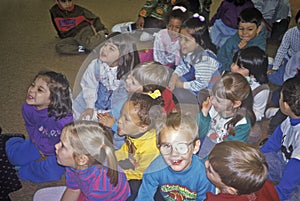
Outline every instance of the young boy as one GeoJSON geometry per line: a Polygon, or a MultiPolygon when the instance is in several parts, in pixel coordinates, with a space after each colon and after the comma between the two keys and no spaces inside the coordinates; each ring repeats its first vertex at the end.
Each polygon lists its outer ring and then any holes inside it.
{"type": "Polygon", "coordinates": [[[222,63],[223,70],[226,72],[230,72],[230,68],[234,54],[240,49],[250,46],[257,46],[261,49],[265,51],[266,49],[266,39],[263,33],[260,34],[262,28],[261,24],[262,18],[262,14],[258,9],[254,8],[248,8],[243,10],[240,14],[238,18],[238,31],[235,35],[231,36],[219,50],[217,56],[218,60],[222,63]]]}
{"type": "Polygon", "coordinates": [[[197,136],[197,132],[198,128],[196,122],[188,116],[177,113],[172,113],[167,116],[166,122],[161,124],[157,129],[158,136],[157,141],[159,150],[161,155],[156,158],[150,165],[143,175],[142,183],[136,201],[154,200],[154,194],[158,189],[165,200],[204,200],[206,192],[215,192],[215,188],[209,181],[205,175],[205,166],[195,154],[199,151],[200,142],[197,136]]]}
{"type": "Polygon", "coordinates": [[[99,17],[98,17],[88,10],[80,6],[73,4],[72,0],[56,0],[56,4],[50,9],[50,11],[52,22],[61,40],[57,42],[56,47],[56,52],[63,54],[78,54],[91,51],[102,42],[103,42],[108,34],[108,30],[101,22],[99,17]]]}
{"type": "Polygon", "coordinates": [[[216,186],[219,192],[216,196],[208,191],[206,201],[247,201],[251,200],[264,201],[279,201],[278,196],[273,184],[269,181],[266,181],[268,172],[268,166],[262,153],[255,147],[246,143],[237,141],[223,141],[215,146],[210,153],[208,159],[205,163],[207,176],[212,183],[216,186]]]}
{"type": "Polygon", "coordinates": [[[269,180],[279,183],[275,187],[281,200],[289,199],[290,200],[300,200],[300,77],[296,76],[285,81],[282,87],[279,103],[281,112],[288,116],[275,130],[264,145],[261,147],[261,151],[265,154],[269,169],[269,180]]]}

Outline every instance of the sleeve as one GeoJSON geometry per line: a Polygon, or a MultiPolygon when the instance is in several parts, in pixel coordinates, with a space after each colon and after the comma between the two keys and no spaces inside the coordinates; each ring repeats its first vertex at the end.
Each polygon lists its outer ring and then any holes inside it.
{"type": "Polygon", "coordinates": [[[284,58],[287,53],[290,46],[290,41],[291,43],[289,33],[291,32],[287,31],[284,35],[281,43],[279,48],[278,49],[274,60],[272,69],[274,70],[278,70],[282,63],[284,58]]]}
{"type": "Polygon", "coordinates": [[[184,62],[182,58],[181,59],[179,65],[177,66],[176,67],[175,71],[172,73],[176,73],[178,76],[179,77],[183,75],[187,72],[186,68],[187,68],[185,63],[184,62]]]}
{"type": "Polygon", "coordinates": [[[272,135],[268,138],[267,142],[261,147],[261,150],[263,153],[276,152],[279,150],[280,150],[282,138],[283,133],[281,129],[281,128],[280,124],[275,130],[272,135]]]}
{"type": "Polygon", "coordinates": [[[235,126],[234,131],[235,131],[235,135],[229,135],[228,139],[227,137],[226,140],[227,141],[237,141],[246,142],[248,137],[250,133],[251,125],[249,121],[248,123],[242,124],[235,126]]]}
{"type": "Polygon", "coordinates": [[[198,126],[198,134],[199,138],[202,138],[206,136],[210,128],[210,126],[211,118],[209,114],[206,118],[203,114],[201,110],[200,113],[199,113],[197,118],[198,126]]]}
{"type": "Polygon", "coordinates": [[[135,201],[149,201],[154,200],[154,196],[156,191],[159,186],[159,184],[158,179],[154,176],[158,173],[153,172],[151,173],[144,173],[141,186],[139,190],[138,195],[135,201]]]}
{"type": "MultiPolygon", "coordinates": [[[[224,71],[229,72],[231,71],[230,67],[232,63],[233,55],[232,53],[234,49],[235,49],[233,45],[234,36],[230,38],[225,42],[225,43],[219,50],[217,54],[217,58],[218,60],[222,65],[224,71]]],[[[236,47],[237,51],[238,49],[238,47],[236,47]]]]}
{"type": "Polygon", "coordinates": [[[90,11],[84,8],[83,9],[84,15],[88,20],[92,21],[92,24],[94,28],[95,28],[97,32],[102,30],[106,31],[107,34],[108,32],[108,30],[102,22],[101,23],[100,17],[97,16],[90,11]]]}
{"type": "Polygon", "coordinates": [[[153,52],[154,61],[160,62],[162,64],[166,64],[164,52],[165,52],[165,49],[162,38],[163,36],[162,37],[163,31],[162,33],[161,31],[157,33],[155,37],[153,48],[154,51],[153,52]]]}
{"type": "Polygon", "coordinates": [[[146,2],[140,10],[139,13],[139,17],[145,17],[143,18],[150,16],[150,15],[154,9],[155,9],[158,4],[159,0],[147,0],[146,2]]]}
{"type": "Polygon", "coordinates": [[[288,162],[284,170],[283,175],[278,185],[275,187],[279,195],[280,199],[280,200],[284,200],[288,198],[294,190],[299,184],[300,180],[300,176],[299,172],[300,166],[300,160],[293,158],[291,158],[288,162]]]}
{"type": "Polygon", "coordinates": [[[29,138],[33,138],[34,134],[33,134],[36,129],[35,130],[36,126],[36,125],[33,121],[34,119],[32,118],[32,114],[29,108],[31,107],[26,103],[24,103],[22,107],[22,113],[25,124],[26,130],[28,134],[31,137],[29,138]]]}
{"type": "Polygon", "coordinates": [[[263,90],[257,94],[254,98],[253,109],[254,112],[256,117],[256,121],[261,121],[264,116],[264,113],[266,109],[266,106],[267,104],[270,91],[268,90],[263,90]]]}
{"type": "Polygon", "coordinates": [[[83,97],[87,106],[85,107],[89,108],[93,108],[95,107],[95,103],[97,99],[98,82],[95,75],[95,68],[99,68],[100,71],[100,62],[97,62],[97,59],[95,59],[89,64],[84,74],[80,83],[81,87],[82,87],[83,97]]]}

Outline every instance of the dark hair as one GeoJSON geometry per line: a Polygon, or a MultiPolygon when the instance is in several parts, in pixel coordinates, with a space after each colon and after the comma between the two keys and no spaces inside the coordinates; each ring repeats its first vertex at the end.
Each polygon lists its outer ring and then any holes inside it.
{"type": "Polygon", "coordinates": [[[232,2],[233,2],[235,6],[241,6],[245,4],[247,2],[251,0],[227,0],[225,1],[232,2]]]}
{"type": "Polygon", "coordinates": [[[253,75],[257,82],[261,84],[269,83],[268,82],[268,78],[267,74],[268,66],[268,58],[266,53],[258,47],[256,46],[249,46],[251,47],[246,47],[236,52],[233,58],[233,64],[234,62],[237,66],[245,68],[249,70],[249,75],[253,75]]]}
{"type": "Polygon", "coordinates": [[[188,19],[182,24],[181,29],[187,29],[188,32],[203,49],[208,49],[214,52],[215,54],[217,51],[217,49],[215,45],[213,44],[208,31],[208,27],[203,16],[199,16],[201,17],[193,17],[188,19]]]}
{"type": "Polygon", "coordinates": [[[258,191],[264,184],[267,178],[268,172],[268,166],[264,156],[258,148],[244,142],[234,141],[223,141],[223,142],[216,144],[210,153],[208,159],[211,166],[214,171],[219,175],[222,182],[227,186],[235,188],[237,191],[238,195],[245,194],[249,194],[258,191]]]}
{"type": "Polygon", "coordinates": [[[173,18],[181,20],[183,22],[187,19],[189,18],[189,7],[188,2],[180,2],[182,3],[177,3],[172,6],[172,10],[170,10],[165,16],[165,20],[167,24],[172,18],[173,18]],[[177,9],[173,10],[173,8],[176,6],[184,7],[186,10],[184,13],[181,9],[177,9]]]}
{"type": "Polygon", "coordinates": [[[296,13],[295,19],[296,25],[300,17],[300,10],[298,10],[297,15],[296,13]]]}
{"type": "Polygon", "coordinates": [[[291,110],[296,116],[300,116],[300,76],[298,73],[296,76],[287,80],[283,83],[282,90],[281,92],[283,96],[283,101],[287,103],[289,106],[291,110]]]}
{"type": "Polygon", "coordinates": [[[70,88],[69,83],[65,75],[52,71],[41,71],[35,76],[34,80],[38,79],[39,78],[44,80],[49,88],[50,92],[50,103],[48,107],[48,117],[55,116],[56,119],[60,119],[68,115],[72,114],[72,109],[71,92],[70,88]]]}
{"type": "Polygon", "coordinates": [[[260,26],[263,18],[262,14],[257,8],[251,7],[253,8],[247,8],[240,12],[240,14],[238,18],[238,25],[241,21],[241,23],[255,23],[257,27],[260,26]]]}
{"type": "Polygon", "coordinates": [[[119,32],[115,32],[115,33],[110,34],[107,39],[107,42],[110,42],[117,46],[119,50],[120,54],[118,60],[119,60],[117,74],[117,79],[120,79],[131,70],[139,63],[139,58],[136,46],[134,42],[134,40],[130,35],[126,33],[120,34],[119,32]]]}

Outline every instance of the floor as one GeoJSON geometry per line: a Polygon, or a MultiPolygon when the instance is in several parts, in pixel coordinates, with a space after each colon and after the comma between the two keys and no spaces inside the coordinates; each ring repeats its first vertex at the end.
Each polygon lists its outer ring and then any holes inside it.
{"type": "MultiPolygon", "coordinates": [[[[1,29],[0,34],[0,57],[1,61],[0,70],[1,87],[0,106],[0,111],[3,113],[0,117],[0,123],[3,133],[14,133],[12,132],[26,133],[21,113],[21,107],[26,95],[28,87],[35,75],[41,70],[47,69],[64,73],[68,78],[73,88],[78,85],[77,73],[81,71],[82,67],[86,62],[87,55],[67,56],[62,56],[57,54],[54,49],[54,44],[57,39],[55,31],[50,21],[49,9],[55,1],[39,0],[2,0],[0,10],[1,15],[0,20],[1,29]]],[[[138,9],[142,6],[145,0],[118,0],[113,1],[109,0],[81,0],[76,2],[92,11],[97,15],[101,17],[103,23],[110,29],[114,24],[122,22],[133,21],[136,19],[138,9]]],[[[64,180],[63,181],[40,184],[36,184],[29,182],[24,182],[22,189],[11,194],[12,201],[27,201],[32,200],[33,193],[38,189],[47,186],[64,185],[64,180]]],[[[293,15],[300,7],[300,0],[291,0],[293,15]]],[[[211,14],[215,12],[221,0],[214,0],[211,9],[211,14]]],[[[268,51],[271,56],[276,52],[276,47],[269,46],[268,51]]]]}

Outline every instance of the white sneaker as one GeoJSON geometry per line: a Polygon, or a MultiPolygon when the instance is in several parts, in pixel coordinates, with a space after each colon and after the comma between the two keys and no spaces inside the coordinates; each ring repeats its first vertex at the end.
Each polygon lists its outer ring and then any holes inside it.
{"type": "Polygon", "coordinates": [[[113,26],[111,30],[113,31],[111,32],[115,32],[126,33],[134,31],[132,30],[132,26],[131,25],[135,23],[133,22],[126,22],[124,23],[120,23],[113,26]]]}
{"type": "Polygon", "coordinates": [[[279,108],[271,107],[267,109],[265,113],[265,117],[269,119],[271,118],[278,112],[279,108]]]}
{"type": "Polygon", "coordinates": [[[154,39],[154,36],[153,35],[148,33],[144,31],[144,33],[143,31],[140,37],[140,41],[145,42],[145,41],[149,41],[154,39]]]}
{"type": "Polygon", "coordinates": [[[78,52],[83,53],[85,52],[85,48],[83,46],[79,45],[78,48],[78,52]]]}

